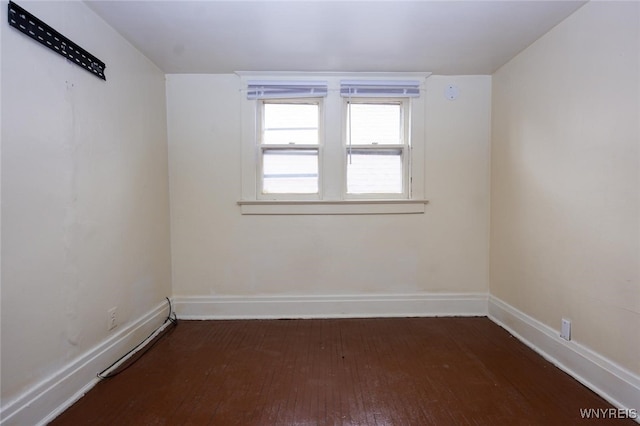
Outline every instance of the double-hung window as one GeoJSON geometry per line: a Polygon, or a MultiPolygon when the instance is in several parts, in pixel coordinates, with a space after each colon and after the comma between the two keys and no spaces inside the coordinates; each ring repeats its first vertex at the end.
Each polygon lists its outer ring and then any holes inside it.
{"type": "Polygon", "coordinates": [[[409,98],[420,96],[420,81],[408,81],[367,80],[363,81],[341,81],[340,93],[345,100],[345,112],[346,186],[346,198],[409,198],[411,194],[411,166],[410,105],[409,98]]]}
{"type": "Polygon", "coordinates": [[[424,84],[424,75],[403,79],[378,78],[352,79],[330,73],[321,79],[290,79],[276,78],[268,80],[242,79],[246,96],[243,106],[243,189],[241,205],[258,205],[272,202],[281,205],[360,205],[358,211],[367,213],[365,205],[368,199],[373,204],[423,204],[424,112],[424,97],[420,95],[424,84]]]}
{"type": "Polygon", "coordinates": [[[270,199],[294,198],[299,199],[317,199],[320,189],[320,168],[321,146],[322,100],[327,95],[327,84],[323,82],[287,81],[251,81],[248,85],[247,99],[256,99],[256,111],[255,142],[258,149],[257,174],[256,184],[259,198],[270,199]]]}
{"type": "Polygon", "coordinates": [[[382,194],[387,196],[394,195],[403,195],[407,189],[408,171],[408,149],[404,121],[404,103],[400,101],[371,101],[351,100],[347,102],[346,149],[346,194],[350,196],[361,195],[368,196],[382,194]]]}
{"type": "Polygon", "coordinates": [[[318,194],[319,188],[319,161],[320,147],[319,142],[320,100],[307,99],[298,101],[288,100],[261,100],[259,104],[260,129],[259,130],[261,191],[264,195],[287,194],[318,194]]]}

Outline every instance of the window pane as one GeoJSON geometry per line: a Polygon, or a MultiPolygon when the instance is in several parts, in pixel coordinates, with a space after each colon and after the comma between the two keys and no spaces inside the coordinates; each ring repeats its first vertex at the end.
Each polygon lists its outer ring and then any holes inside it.
{"type": "Polygon", "coordinates": [[[263,151],[263,193],[267,194],[286,193],[290,193],[305,194],[318,192],[318,150],[289,150],[267,149],[263,151]]]}
{"type": "Polygon", "coordinates": [[[349,103],[350,119],[350,132],[351,144],[357,145],[358,144],[366,145],[377,144],[401,144],[402,140],[401,136],[402,132],[401,108],[401,104],[369,104],[349,103]]]}
{"type": "Polygon", "coordinates": [[[347,192],[351,194],[382,193],[403,193],[402,149],[387,149],[383,150],[371,149],[352,149],[347,151],[347,192]]]}
{"type": "Polygon", "coordinates": [[[318,121],[319,107],[317,104],[275,103],[264,103],[264,123],[262,144],[318,144],[318,121]]]}

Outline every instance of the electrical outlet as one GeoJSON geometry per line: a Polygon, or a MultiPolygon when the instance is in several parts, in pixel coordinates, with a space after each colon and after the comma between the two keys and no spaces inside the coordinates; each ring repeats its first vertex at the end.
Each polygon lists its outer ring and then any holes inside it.
{"type": "Polygon", "coordinates": [[[565,319],[563,318],[562,320],[560,337],[568,341],[571,340],[571,322],[569,319],[565,319]]]}
{"type": "Polygon", "coordinates": [[[114,329],[118,324],[117,321],[117,307],[114,307],[108,310],[107,329],[110,330],[114,329]]]}

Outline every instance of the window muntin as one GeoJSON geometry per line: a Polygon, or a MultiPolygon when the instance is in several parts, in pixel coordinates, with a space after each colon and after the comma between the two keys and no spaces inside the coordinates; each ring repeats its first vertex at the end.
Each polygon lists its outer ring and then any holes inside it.
{"type": "Polygon", "coordinates": [[[320,99],[280,99],[278,100],[260,100],[259,105],[260,126],[259,133],[260,167],[260,193],[264,196],[275,196],[279,194],[319,194],[320,188],[320,99]]]}
{"type": "Polygon", "coordinates": [[[382,196],[390,198],[404,198],[409,196],[409,154],[408,109],[408,101],[401,99],[386,99],[380,100],[347,98],[346,103],[346,122],[345,143],[346,165],[346,197],[367,197],[378,198],[382,196]]]}

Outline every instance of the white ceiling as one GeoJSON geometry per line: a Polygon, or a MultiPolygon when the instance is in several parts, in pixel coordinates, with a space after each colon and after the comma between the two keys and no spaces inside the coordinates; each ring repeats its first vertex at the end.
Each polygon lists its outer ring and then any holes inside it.
{"type": "Polygon", "coordinates": [[[429,71],[438,74],[490,74],[585,3],[581,1],[342,1],[274,1],[270,0],[254,1],[87,1],[90,7],[166,73],[227,73],[238,71],[429,71]]]}

